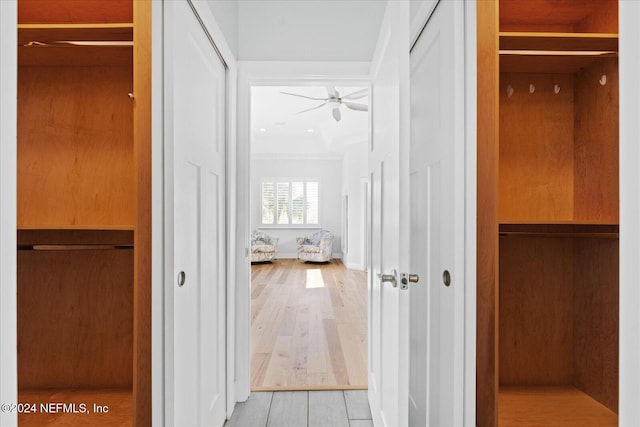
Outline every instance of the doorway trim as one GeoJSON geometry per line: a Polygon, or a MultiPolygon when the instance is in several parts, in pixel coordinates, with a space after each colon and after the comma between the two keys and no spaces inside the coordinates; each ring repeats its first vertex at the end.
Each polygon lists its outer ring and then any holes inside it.
{"type": "Polygon", "coordinates": [[[237,256],[235,267],[235,316],[236,325],[235,334],[235,401],[244,401],[249,397],[251,384],[250,337],[251,326],[250,303],[251,270],[249,254],[250,250],[250,224],[251,144],[250,140],[251,130],[251,86],[289,86],[293,85],[306,86],[324,85],[328,83],[339,85],[368,85],[369,62],[334,62],[330,61],[314,62],[270,61],[238,61],[238,114],[237,121],[238,127],[236,161],[234,169],[236,181],[236,228],[237,256]]]}
{"type": "MultiPolygon", "coordinates": [[[[0,402],[5,403],[17,402],[17,351],[12,350],[17,348],[17,273],[16,234],[17,178],[16,174],[17,162],[17,43],[17,1],[0,1],[0,92],[2,96],[0,100],[0,192],[2,199],[0,206],[0,338],[3,350],[0,354],[0,402]]],[[[9,412],[0,411],[0,425],[17,425],[17,414],[9,412]]]]}

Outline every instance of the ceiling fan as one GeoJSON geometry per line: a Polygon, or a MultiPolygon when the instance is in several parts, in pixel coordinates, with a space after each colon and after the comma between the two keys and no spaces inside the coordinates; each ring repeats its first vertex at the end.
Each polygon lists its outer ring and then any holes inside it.
{"type": "Polygon", "coordinates": [[[362,98],[368,95],[368,89],[365,88],[341,97],[339,93],[335,88],[327,88],[328,97],[324,98],[311,97],[304,95],[286,92],[280,92],[283,94],[305,98],[314,100],[323,101],[323,103],[315,107],[304,110],[295,114],[300,114],[327,106],[331,107],[333,117],[338,123],[341,119],[340,105],[343,105],[352,110],[359,111],[368,111],[368,105],[354,103],[350,101],[362,98]]]}

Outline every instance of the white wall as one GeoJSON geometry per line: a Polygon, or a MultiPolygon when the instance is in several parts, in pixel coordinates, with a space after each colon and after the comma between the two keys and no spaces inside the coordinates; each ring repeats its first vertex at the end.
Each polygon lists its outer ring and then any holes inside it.
{"type": "Polygon", "coordinates": [[[251,161],[251,226],[253,230],[259,228],[268,234],[279,238],[277,258],[297,258],[297,246],[295,238],[311,234],[320,228],[328,230],[334,234],[333,247],[333,256],[341,259],[341,214],[342,164],[340,159],[298,159],[290,158],[286,159],[269,157],[254,156],[251,161]],[[279,177],[319,178],[320,204],[319,218],[321,223],[315,228],[265,228],[261,226],[261,182],[263,178],[281,178],[279,177]]]}
{"type": "Polygon", "coordinates": [[[640,367],[638,363],[640,359],[640,312],[638,308],[640,301],[640,287],[637,282],[640,275],[640,264],[637,259],[640,252],[640,194],[639,188],[640,174],[638,167],[640,163],[640,149],[637,142],[640,132],[640,85],[637,78],[640,73],[640,60],[637,53],[640,45],[640,29],[637,24],[640,19],[640,3],[635,1],[620,1],[619,8],[620,26],[620,63],[620,197],[620,333],[619,388],[620,392],[619,405],[619,426],[640,426],[640,367]]]}
{"type": "Polygon", "coordinates": [[[254,0],[242,0],[239,6],[239,21],[240,27],[238,53],[240,60],[317,61],[370,61],[372,56],[379,28],[387,1],[319,0],[274,1],[254,0]]]}
{"type": "MultiPolygon", "coordinates": [[[[17,342],[16,255],[16,142],[17,54],[16,26],[17,16],[17,7],[15,1],[0,0],[0,171],[0,316],[0,399],[0,403],[17,403],[17,342]]],[[[2,410],[0,414],[0,425],[5,426],[17,425],[17,413],[2,410]]]]}
{"type": "Polygon", "coordinates": [[[368,158],[367,141],[348,145],[342,164],[343,168],[342,173],[342,195],[348,197],[347,239],[345,239],[347,248],[346,253],[343,249],[343,261],[347,268],[363,270],[366,270],[364,241],[366,220],[364,208],[365,202],[363,192],[363,180],[366,180],[368,173],[368,158]]]}
{"type": "Polygon", "coordinates": [[[238,42],[239,32],[238,28],[239,18],[239,2],[236,0],[206,0],[207,4],[212,11],[217,24],[220,28],[233,55],[237,58],[238,52],[238,42]]]}

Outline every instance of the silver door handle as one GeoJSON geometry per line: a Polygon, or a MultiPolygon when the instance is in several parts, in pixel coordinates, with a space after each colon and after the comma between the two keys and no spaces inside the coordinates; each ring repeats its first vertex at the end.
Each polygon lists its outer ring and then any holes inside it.
{"type": "Polygon", "coordinates": [[[184,286],[186,279],[186,275],[184,271],[180,271],[178,275],[177,283],[179,287],[180,287],[184,286]]]}
{"type": "Polygon", "coordinates": [[[381,283],[387,282],[392,284],[393,287],[397,287],[397,274],[396,269],[392,270],[392,274],[384,274],[378,273],[378,277],[381,283]]]}
{"type": "Polygon", "coordinates": [[[419,275],[415,274],[406,273],[402,273],[400,283],[401,281],[401,289],[405,290],[409,288],[409,283],[418,283],[419,281],[419,275]]]}

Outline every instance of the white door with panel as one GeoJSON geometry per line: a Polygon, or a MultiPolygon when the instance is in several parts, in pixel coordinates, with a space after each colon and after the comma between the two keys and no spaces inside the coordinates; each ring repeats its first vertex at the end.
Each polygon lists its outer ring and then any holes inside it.
{"type": "Polygon", "coordinates": [[[409,42],[408,28],[409,12],[408,2],[392,2],[388,2],[371,68],[371,93],[372,111],[370,151],[369,156],[370,207],[369,294],[369,352],[369,401],[375,426],[403,426],[407,424],[408,369],[407,364],[408,330],[408,293],[395,286],[393,272],[408,267],[408,209],[402,209],[403,204],[407,204],[407,187],[406,150],[402,157],[402,145],[407,145],[408,133],[409,60],[408,56],[409,42]],[[386,275],[387,281],[382,281],[379,275],[386,275]]]}
{"type": "Polygon", "coordinates": [[[464,284],[465,170],[464,155],[465,143],[464,2],[441,1],[435,7],[426,25],[410,53],[411,111],[410,172],[410,271],[419,275],[419,282],[410,285],[410,351],[409,426],[451,427],[464,425],[464,284]]]}
{"type": "Polygon", "coordinates": [[[167,316],[173,328],[167,339],[169,349],[166,362],[172,372],[167,376],[169,399],[167,403],[167,423],[178,426],[222,426],[226,417],[226,279],[225,230],[226,68],[190,1],[173,1],[165,5],[166,28],[165,51],[167,61],[165,95],[171,126],[167,127],[173,150],[173,213],[174,223],[173,246],[173,270],[170,284],[172,291],[171,316],[167,316]]]}

